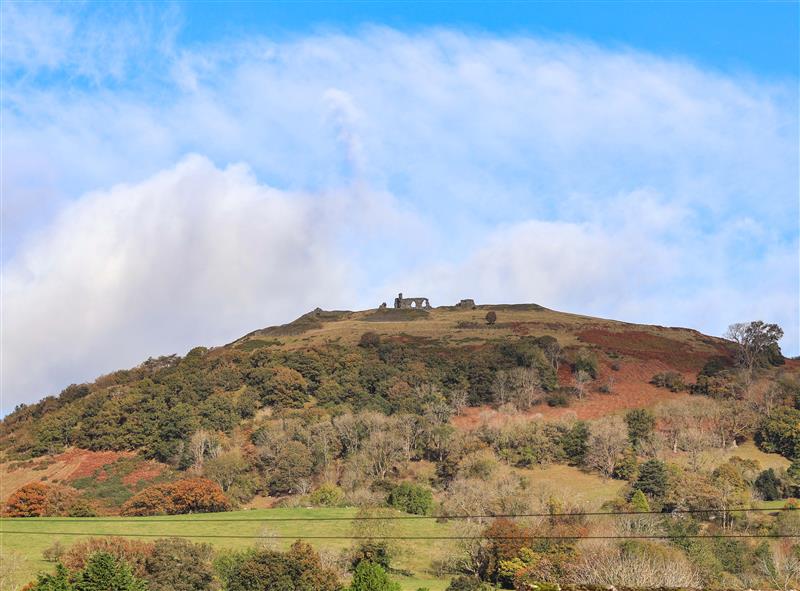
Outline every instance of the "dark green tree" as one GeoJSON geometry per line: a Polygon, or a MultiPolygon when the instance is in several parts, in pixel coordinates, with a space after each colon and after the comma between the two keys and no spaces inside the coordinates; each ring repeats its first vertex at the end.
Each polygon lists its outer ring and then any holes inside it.
{"type": "Polygon", "coordinates": [[[626,413],[625,419],[628,429],[628,438],[634,448],[638,451],[643,443],[652,438],[656,421],[653,413],[647,409],[632,409],[626,413]]]}
{"type": "Polygon", "coordinates": [[[130,566],[126,563],[105,552],[97,552],[90,557],[84,569],[77,575],[74,587],[75,591],[147,591],[147,584],[134,576],[130,566]]]}
{"type": "Polygon", "coordinates": [[[643,463],[639,469],[639,474],[634,484],[634,488],[640,490],[650,498],[656,500],[661,500],[666,496],[668,489],[668,474],[667,469],[663,462],[655,459],[651,459],[643,463]]]}
{"type": "Polygon", "coordinates": [[[578,465],[583,465],[588,447],[588,441],[590,433],[588,426],[584,421],[577,421],[572,426],[561,438],[561,445],[568,460],[571,464],[578,465]]]}
{"type": "Polygon", "coordinates": [[[403,482],[392,489],[387,499],[389,504],[393,507],[411,514],[422,515],[428,515],[432,512],[433,506],[433,496],[431,490],[424,486],[407,482],[403,482]]]}
{"type": "Polygon", "coordinates": [[[59,563],[56,566],[56,571],[53,575],[47,574],[40,574],[37,579],[36,583],[30,588],[30,591],[74,591],[75,588],[70,581],[69,571],[63,564],[59,563]]]}
{"type": "Polygon", "coordinates": [[[787,407],[782,407],[775,410],[770,417],[765,419],[756,433],[755,440],[758,446],[764,451],[771,453],[778,453],[792,461],[800,459],[800,410],[787,407]]]}
{"type": "Polygon", "coordinates": [[[754,485],[756,489],[764,500],[769,501],[777,500],[783,497],[782,490],[783,486],[781,481],[775,473],[774,469],[770,468],[761,472],[756,479],[754,485]]]}

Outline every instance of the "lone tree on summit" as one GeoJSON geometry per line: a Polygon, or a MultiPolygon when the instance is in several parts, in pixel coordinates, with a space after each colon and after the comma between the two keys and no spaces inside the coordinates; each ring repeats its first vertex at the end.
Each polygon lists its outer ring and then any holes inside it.
{"type": "Polygon", "coordinates": [[[494,325],[497,319],[497,315],[494,311],[490,311],[486,314],[485,319],[488,325],[494,325]]]}
{"type": "Polygon", "coordinates": [[[778,364],[782,363],[782,357],[778,343],[785,333],[778,324],[767,324],[760,320],[747,323],[738,323],[730,325],[725,335],[729,339],[735,342],[738,346],[739,362],[747,371],[750,376],[755,366],[764,363],[778,364]]]}

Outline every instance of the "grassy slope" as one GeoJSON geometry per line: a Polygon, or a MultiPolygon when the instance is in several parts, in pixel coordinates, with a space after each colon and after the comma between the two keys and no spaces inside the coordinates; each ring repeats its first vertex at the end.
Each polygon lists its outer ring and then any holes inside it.
{"type": "MultiPolygon", "coordinates": [[[[52,519],[46,518],[2,520],[0,527],[1,532],[24,532],[2,534],[2,553],[13,551],[23,555],[26,561],[18,576],[17,585],[31,580],[37,571],[50,570],[53,566],[41,559],[42,551],[59,539],[65,546],[84,536],[74,535],[85,532],[100,535],[141,534],[155,538],[173,535],[197,536],[194,541],[205,541],[221,549],[243,548],[261,543],[257,536],[289,536],[268,542],[279,547],[288,547],[293,540],[305,536],[351,536],[354,531],[353,522],[346,519],[341,521],[241,522],[236,519],[262,519],[322,517],[348,518],[356,515],[357,509],[304,509],[300,508],[241,511],[228,513],[166,517],[137,518],[134,523],[117,518],[105,518],[101,521],[86,518],[72,519],[52,519]],[[254,536],[232,539],[202,537],[217,535],[254,536]],[[42,532],[61,532],[72,535],[47,535],[42,532]]],[[[397,577],[405,591],[425,586],[434,591],[445,589],[447,582],[443,579],[437,579],[425,572],[430,567],[431,559],[452,548],[453,541],[421,540],[398,542],[399,556],[396,561],[396,567],[414,572],[414,577],[397,577]]],[[[452,534],[452,525],[438,523],[434,520],[409,520],[405,521],[392,521],[389,535],[408,536],[446,536],[452,534]]],[[[318,549],[338,552],[350,547],[351,541],[344,539],[329,540],[309,540],[318,549]]]]}
{"type": "MultiPolygon", "coordinates": [[[[90,519],[33,519],[1,520],[0,531],[81,533],[90,532],[99,535],[144,534],[160,537],[184,535],[290,536],[285,540],[275,540],[276,544],[284,547],[303,535],[354,535],[353,523],[349,521],[313,522],[281,522],[263,523],[234,521],[242,518],[273,519],[285,517],[349,517],[355,515],[356,509],[295,509],[265,509],[233,512],[220,514],[141,518],[132,523],[113,518],[103,518],[103,522],[90,519]],[[208,522],[209,518],[224,522],[208,522]]],[[[624,485],[619,481],[602,479],[569,466],[555,465],[549,467],[516,471],[531,478],[531,495],[538,494],[541,486],[545,493],[557,492],[588,508],[597,509],[604,501],[614,497],[624,485]]],[[[396,562],[398,568],[413,571],[414,577],[398,577],[404,589],[414,591],[420,587],[428,587],[433,591],[444,589],[448,579],[437,579],[428,573],[432,561],[453,551],[453,541],[420,540],[399,543],[400,556],[396,562]]],[[[25,563],[18,583],[29,581],[39,570],[48,570],[53,566],[41,559],[42,551],[57,539],[67,546],[81,537],[76,535],[7,534],[0,536],[4,548],[24,555],[25,563]]],[[[428,535],[445,536],[452,532],[452,524],[439,524],[434,520],[393,521],[391,535],[428,535]]],[[[236,539],[209,538],[204,540],[199,536],[195,541],[206,541],[219,548],[241,548],[258,544],[258,538],[236,539]]],[[[349,540],[311,540],[314,546],[322,550],[340,551],[350,546],[349,540]]]]}

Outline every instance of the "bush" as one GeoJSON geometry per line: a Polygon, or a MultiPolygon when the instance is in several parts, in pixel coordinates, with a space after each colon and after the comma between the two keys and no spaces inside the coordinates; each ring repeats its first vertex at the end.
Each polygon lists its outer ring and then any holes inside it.
{"type": "Polygon", "coordinates": [[[209,480],[201,478],[194,478],[177,481],[169,484],[156,485],[146,488],[122,505],[121,515],[138,516],[172,514],[204,513],[228,511],[232,508],[230,502],[217,484],[209,480]]]}
{"type": "Polygon", "coordinates": [[[57,539],[54,543],[43,551],[42,554],[43,559],[49,562],[60,562],[62,557],[66,550],[65,546],[57,539]]]}
{"type": "Polygon", "coordinates": [[[763,500],[771,501],[780,499],[784,497],[783,483],[772,468],[770,468],[761,472],[756,479],[754,485],[755,489],[759,493],[763,500]]]}
{"type": "Polygon", "coordinates": [[[597,359],[593,354],[585,350],[580,350],[576,356],[575,360],[572,365],[572,370],[575,375],[582,371],[587,373],[593,379],[597,379],[597,359]]]}
{"type": "Polygon", "coordinates": [[[658,387],[666,388],[673,392],[679,392],[684,390],[686,386],[683,375],[678,372],[672,371],[665,372],[656,374],[651,378],[650,383],[658,387]]]}
{"type": "Polygon", "coordinates": [[[383,567],[378,564],[368,561],[361,561],[355,569],[352,582],[348,591],[400,591],[400,586],[397,582],[391,581],[383,567]]]}
{"type": "Polygon", "coordinates": [[[486,585],[478,578],[469,576],[459,576],[451,581],[450,585],[447,587],[446,591],[486,591],[490,588],[486,585]]]}
{"type": "Polygon", "coordinates": [[[33,591],[148,591],[148,586],[144,580],[135,576],[130,566],[125,562],[106,552],[97,552],[92,554],[84,568],[71,576],[66,567],[60,564],[56,567],[56,573],[52,575],[40,575],[36,583],[26,589],[33,591]]]}
{"type": "Polygon", "coordinates": [[[493,325],[496,323],[497,317],[496,313],[494,311],[490,311],[486,313],[485,319],[487,324],[489,325],[493,325]]]}
{"type": "Polygon", "coordinates": [[[319,555],[310,545],[298,541],[285,553],[270,550],[246,551],[234,555],[228,559],[222,570],[226,591],[339,591],[341,586],[335,572],[322,566],[319,555]]]}
{"type": "Polygon", "coordinates": [[[764,420],[756,434],[755,440],[759,448],[769,453],[779,453],[791,461],[800,459],[800,431],[797,427],[800,422],[800,410],[784,407],[776,410],[769,418],[764,420]]]}
{"type": "Polygon", "coordinates": [[[61,486],[34,482],[25,485],[16,490],[7,500],[4,510],[5,516],[9,517],[76,516],[85,511],[92,511],[84,500],[79,498],[79,493],[73,489],[61,486]],[[74,511],[77,515],[72,515],[74,511]]]}
{"type": "Polygon", "coordinates": [[[214,552],[212,547],[207,544],[196,544],[184,539],[157,539],[153,545],[152,550],[145,563],[145,577],[148,581],[149,591],[207,591],[215,588],[215,578],[212,563],[214,552]]]}
{"type": "Polygon", "coordinates": [[[51,486],[36,482],[25,485],[13,493],[7,501],[4,513],[9,517],[39,517],[45,515],[50,487],[51,486]]]}
{"type": "Polygon", "coordinates": [[[317,488],[309,497],[309,501],[312,505],[328,507],[337,507],[342,505],[344,501],[344,493],[341,488],[333,484],[327,483],[317,488]]]}
{"type": "Polygon", "coordinates": [[[74,543],[61,557],[63,563],[70,571],[79,571],[85,568],[94,554],[101,553],[110,554],[119,561],[123,561],[131,567],[134,574],[140,577],[145,574],[145,562],[153,550],[153,544],[145,541],[120,537],[103,537],[99,538],[91,538],[74,543]]]}
{"type": "Polygon", "coordinates": [[[545,400],[548,406],[553,407],[568,407],[570,403],[567,394],[563,391],[557,391],[551,393],[546,396],[545,400]]]}
{"type": "Polygon", "coordinates": [[[366,332],[361,335],[359,342],[359,346],[365,348],[377,348],[381,342],[380,335],[374,332],[366,332]]]}
{"type": "Polygon", "coordinates": [[[433,508],[433,499],[432,492],[427,487],[407,482],[403,482],[395,487],[390,493],[388,499],[389,505],[395,508],[411,514],[420,515],[430,515],[433,508]]]}

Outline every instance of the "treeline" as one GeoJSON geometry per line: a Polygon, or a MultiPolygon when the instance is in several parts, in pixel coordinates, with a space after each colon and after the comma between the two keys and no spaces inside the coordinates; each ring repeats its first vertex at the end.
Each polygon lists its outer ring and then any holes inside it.
{"type": "Polygon", "coordinates": [[[329,409],[345,407],[353,411],[372,410],[386,414],[422,412],[426,397],[419,392],[432,388],[443,391],[446,401],[455,407],[491,403],[494,398],[493,384],[497,373],[524,367],[540,389],[551,392],[558,388],[556,373],[558,344],[551,336],[485,344],[477,348],[448,346],[433,340],[375,342],[368,339],[359,347],[336,345],[287,352],[270,345],[255,348],[194,349],[181,359],[175,356],[151,360],[137,368],[104,376],[91,385],[70,386],[57,397],[49,397],[34,405],[22,405],[3,420],[2,445],[18,457],[53,454],[71,445],[92,450],[141,450],[146,457],[176,464],[180,462],[186,440],[200,428],[227,433],[265,407],[277,410],[300,408],[310,403],[329,409]]]}

